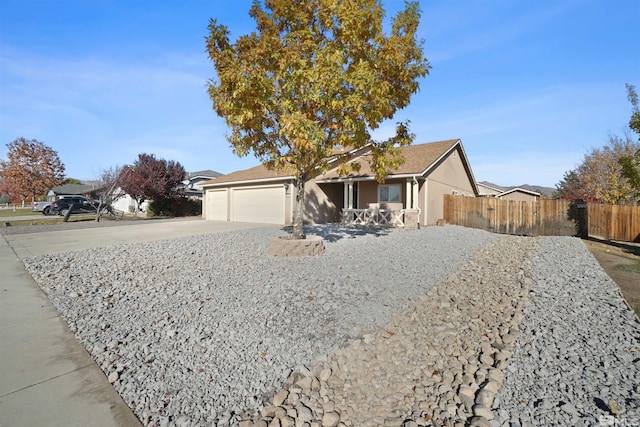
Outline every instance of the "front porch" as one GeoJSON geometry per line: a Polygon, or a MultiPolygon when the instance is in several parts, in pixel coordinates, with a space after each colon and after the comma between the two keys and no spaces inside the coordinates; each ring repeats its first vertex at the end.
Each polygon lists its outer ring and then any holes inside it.
{"type": "Polygon", "coordinates": [[[359,209],[347,208],[342,210],[342,224],[350,226],[385,227],[401,227],[411,229],[415,229],[419,228],[418,217],[419,211],[415,209],[381,209],[377,208],[359,209]]]}
{"type": "Polygon", "coordinates": [[[343,202],[344,207],[341,211],[341,224],[349,226],[386,227],[419,228],[420,209],[418,207],[418,198],[419,186],[417,180],[412,178],[401,180],[390,180],[384,184],[380,184],[372,180],[360,181],[350,180],[344,181],[343,202]]]}

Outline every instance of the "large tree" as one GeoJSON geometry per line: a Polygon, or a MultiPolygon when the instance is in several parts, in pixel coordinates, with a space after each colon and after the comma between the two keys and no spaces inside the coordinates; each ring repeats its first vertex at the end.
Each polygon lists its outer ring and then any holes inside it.
{"type": "Polygon", "coordinates": [[[563,180],[557,186],[556,195],[572,198],[578,198],[592,200],[597,200],[603,203],[628,205],[637,203],[637,197],[634,193],[630,181],[624,176],[620,160],[626,156],[631,156],[640,149],[640,144],[635,143],[628,132],[623,138],[615,135],[610,135],[608,145],[601,148],[596,148],[584,156],[582,163],[576,169],[566,173],[563,180]]]}
{"type": "Polygon", "coordinates": [[[630,84],[625,84],[627,91],[627,96],[629,101],[632,105],[632,113],[631,117],[629,121],[629,127],[632,131],[636,133],[640,142],[640,108],[637,94],[635,90],[635,86],[630,84]]]}
{"type": "Polygon", "coordinates": [[[51,188],[61,184],[64,179],[65,168],[58,156],[57,152],[43,143],[33,139],[18,138],[8,144],[7,160],[0,161],[0,179],[5,182],[6,188],[12,188],[15,193],[12,196],[24,199],[30,198],[35,201],[36,196],[43,195],[51,188]]]}
{"type": "Polygon", "coordinates": [[[10,201],[16,200],[18,199],[22,199],[21,195],[20,197],[21,189],[12,181],[10,181],[0,176],[0,195],[5,196],[4,198],[10,201]]]}
{"type": "MultiPolygon", "coordinates": [[[[382,142],[373,141],[370,132],[410,103],[410,98],[419,88],[418,80],[427,74],[430,67],[422,51],[422,43],[416,37],[420,14],[417,2],[407,2],[404,9],[393,18],[388,36],[383,29],[384,10],[379,0],[308,0],[300,3],[287,0],[254,1],[249,14],[256,21],[257,31],[240,37],[234,44],[230,43],[228,28],[211,19],[207,41],[207,49],[218,78],[209,82],[208,89],[215,112],[225,120],[231,131],[227,137],[237,155],[243,156],[252,153],[269,168],[293,174],[297,189],[293,223],[293,238],[303,238],[304,187],[306,182],[328,169],[328,158],[340,147],[360,148],[372,144],[371,165],[379,181],[403,163],[400,147],[412,143],[413,137],[405,123],[399,123],[394,137],[382,142]]],[[[359,163],[344,162],[340,171],[347,174],[348,168],[359,169],[359,163]]]]}
{"type": "Polygon", "coordinates": [[[180,195],[179,185],[185,178],[186,173],[184,167],[178,162],[158,159],[152,154],[141,153],[133,165],[123,167],[121,179],[121,186],[123,190],[134,198],[139,205],[145,200],[156,200],[170,198],[180,195]]]}
{"type": "Polygon", "coordinates": [[[564,174],[563,178],[556,186],[556,190],[554,194],[555,197],[570,199],[583,199],[587,198],[585,193],[583,191],[582,186],[580,181],[580,177],[577,170],[570,170],[564,174]]]}
{"type": "Polygon", "coordinates": [[[121,198],[125,197],[126,193],[122,189],[126,175],[121,167],[115,166],[102,171],[98,180],[98,189],[94,192],[98,198],[98,205],[96,211],[96,222],[99,222],[103,215],[108,212],[113,212],[112,204],[121,198]]]}
{"type": "MultiPolygon", "coordinates": [[[[634,194],[635,200],[640,201],[640,145],[634,153],[622,157],[619,161],[622,168],[622,174],[628,181],[634,194]]],[[[640,142],[640,111],[638,99],[638,96],[633,85],[627,84],[628,99],[632,105],[632,114],[629,123],[629,127],[636,135],[640,142]]]]}

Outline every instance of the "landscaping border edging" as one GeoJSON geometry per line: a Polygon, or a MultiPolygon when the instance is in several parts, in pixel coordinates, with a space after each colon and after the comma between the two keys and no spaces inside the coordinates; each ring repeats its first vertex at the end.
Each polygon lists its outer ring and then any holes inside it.
{"type": "Polygon", "coordinates": [[[268,253],[273,256],[310,256],[323,254],[325,250],[323,239],[319,236],[311,235],[307,235],[305,239],[292,239],[290,235],[285,236],[280,236],[271,239],[268,253]]]}

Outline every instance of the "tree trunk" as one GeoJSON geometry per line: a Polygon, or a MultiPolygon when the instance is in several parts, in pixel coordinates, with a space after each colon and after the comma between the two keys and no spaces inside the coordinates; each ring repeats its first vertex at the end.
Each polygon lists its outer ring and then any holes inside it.
{"type": "Polygon", "coordinates": [[[96,212],[95,222],[99,222],[102,214],[103,205],[102,200],[101,198],[96,212]]]}
{"type": "Polygon", "coordinates": [[[74,204],[70,204],[68,208],[64,215],[63,222],[68,222],[68,220],[75,205],[74,204]]]}
{"type": "Polygon", "coordinates": [[[296,190],[296,202],[294,207],[293,220],[293,226],[292,239],[305,239],[303,228],[304,200],[305,191],[304,190],[305,184],[305,180],[303,176],[295,180],[296,190]]]}

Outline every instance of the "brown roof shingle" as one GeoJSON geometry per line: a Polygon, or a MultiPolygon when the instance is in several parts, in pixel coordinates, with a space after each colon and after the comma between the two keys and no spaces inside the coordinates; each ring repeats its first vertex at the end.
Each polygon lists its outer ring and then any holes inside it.
{"type": "MultiPolygon", "coordinates": [[[[402,154],[405,158],[405,162],[395,171],[389,175],[417,175],[421,174],[457,143],[461,140],[456,139],[408,146],[402,148],[402,154]]],[[[361,167],[359,172],[355,173],[351,173],[345,176],[340,176],[336,169],[331,170],[316,179],[321,180],[343,178],[372,177],[374,174],[368,162],[371,158],[370,154],[358,157],[352,161],[360,161],[361,167]]]]}
{"type": "MultiPolygon", "coordinates": [[[[389,175],[419,175],[423,173],[455,145],[461,141],[458,139],[457,139],[407,146],[402,149],[402,153],[405,158],[405,163],[389,175]]],[[[257,181],[280,178],[285,179],[294,177],[285,171],[275,171],[267,169],[263,164],[252,168],[233,172],[202,184],[204,186],[217,186],[221,184],[236,182],[253,181],[257,181]]],[[[326,180],[340,178],[372,177],[373,173],[367,161],[370,159],[371,154],[364,154],[354,158],[353,162],[360,160],[361,166],[360,172],[356,173],[351,173],[345,176],[340,176],[335,168],[316,178],[319,180],[326,180]]]]}
{"type": "Polygon", "coordinates": [[[280,177],[284,179],[292,177],[292,174],[281,171],[275,171],[267,169],[263,164],[251,168],[233,172],[229,174],[221,176],[213,180],[207,181],[200,185],[207,186],[210,184],[220,184],[224,183],[248,181],[271,179],[280,177]]]}

